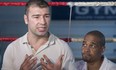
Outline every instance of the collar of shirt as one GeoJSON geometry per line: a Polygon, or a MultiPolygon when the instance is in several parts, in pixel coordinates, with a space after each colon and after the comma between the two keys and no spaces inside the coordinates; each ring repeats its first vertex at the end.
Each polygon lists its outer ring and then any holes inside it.
{"type": "MultiPolygon", "coordinates": [[[[107,65],[108,61],[107,63],[108,59],[104,56],[103,61],[101,65],[99,70],[107,70],[106,67],[107,69],[107,65]]],[[[83,70],[87,70],[87,62],[85,62],[83,70]]]]}
{"type": "Polygon", "coordinates": [[[104,55],[103,61],[99,70],[107,70],[107,66],[108,60],[104,55]]]}
{"type": "MultiPolygon", "coordinates": [[[[46,48],[51,46],[51,45],[55,44],[55,40],[56,38],[51,32],[48,40],[42,47],[41,47],[37,50],[36,54],[40,52],[46,48]]],[[[25,44],[26,44],[31,47],[31,45],[29,45],[27,38],[28,31],[23,37],[20,43],[25,44]]]]}

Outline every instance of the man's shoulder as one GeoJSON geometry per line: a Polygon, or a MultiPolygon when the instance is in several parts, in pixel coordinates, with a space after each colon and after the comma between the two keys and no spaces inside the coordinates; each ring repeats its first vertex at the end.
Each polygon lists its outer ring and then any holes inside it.
{"type": "Polygon", "coordinates": [[[110,60],[105,57],[103,62],[102,66],[106,65],[108,69],[113,70],[115,70],[116,68],[116,64],[110,60]]]}
{"type": "Polygon", "coordinates": [[[22,42],[20,41],[23,41],[24,36],[22,36],[18,38],[10,43],[8,46],[18,45],[22,42]]]}
{"type": "Polygon", "coordinates": [[[57,37],[58,36],[53,35],[53,36],[52,40],[54,37],[54,45],[56,45],[60,48],[62,48],[62,50],[68,51],[72,50],[71,49],[68,44],[68,43],[63,40],[62,39],[57,37]]]}
{"type": "Polygon", "coordinates": [[[116,69],[116,63],[115,63],[108,59],[108,62],[107,62],[111,67],[115,67],[116,69]]]}
{"type": "Polygon", "coordinates": [[[63,44],[67,44],[64,40],[60,38],[53,34],[51,34],[52,38],[54,38],[54,40],[58,43],[63,44]]]}
{"type": "Polygon", "coordinates": [[[17,38],[17,39],[11,42],[8,46],[18,45],[20,41],[20,38],[17,38]]]}

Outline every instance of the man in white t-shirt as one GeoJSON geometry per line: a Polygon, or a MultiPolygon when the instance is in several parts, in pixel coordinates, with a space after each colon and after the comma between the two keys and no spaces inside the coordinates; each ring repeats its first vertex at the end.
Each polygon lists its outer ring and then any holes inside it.
{"type": "Polygon", "coordinates": [[[41,70],[42,68],[40,63],[40,59],[43,58],[43,55],[47,55],[47,57],[49,57],[52,63],[55,63],[60,55],[64,55],[63,58],[64,58],[62,64],[62,69],[67,70],[76,70],[76,68],[74,64],[75,61],[71,50],[67,43],[55,36],[51,33],[49,32],[49,28],[51,17],[50,10],[49,6],[47,2],[43,0],[29,0],[26,5],[25,10],[24,20],[28,27],[28,32],[23,36],[13,42],[9,45],[8,46],[4,54],[2,68],[2,70],[41,70]]]}
{"type": "Polygon", "coordinates": [[[84,40],[82,46],[82,59],[84,60],[79,61],[75,64],[77,64],[77,70],[116,70],[116,64],[107,59],[103,54],[105,50],[105,37],[100,31],[94,30],[95,31],[91,31],[86,34],[84,38],[84,40]]]}

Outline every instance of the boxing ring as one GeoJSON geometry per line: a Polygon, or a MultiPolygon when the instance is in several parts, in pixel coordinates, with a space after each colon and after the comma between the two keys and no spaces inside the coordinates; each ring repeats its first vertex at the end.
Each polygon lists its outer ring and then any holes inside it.
{"type": "MultiPolygon", "coordinates": [[[[69,28],[68,26],[69,30],[68,28],[68,34],[67,38],[60,38],[67,42],[82,42],[83,40],[83,38],[71,38],[70,35],[71,26],[72,22],[71,18],[72,14],[72,7],[75,6],[116,6],[116,2],[112,2],[114,1],[110,2],[49,2],[47,3],[51,6],[69,6],[70,8],[70,12],[69,16],[70,14],[69,19],[69,28]]],[[[0,6],[7,6],[5,7],[10,6],[25,6],[26,4],[26,2],[0,2],[0,6]]],[[[0,37],[0,41],[13,41],[17,39],[18,38],[12,37],[8,38],[10,37],[0,37]]],[[[116,42],[116,38],[106,38],[106,42],[116,42]]]]}
{"type": "MultiPolygon", "coordinates": [[[[72,7],[77,6],[116,6],[116,2],[49,2],[49,5],[52,6],[69,6],[70,7],[70,11],[68,23],[68,32],[67,30],[68,34],[66,38],[60,38],[63,40],[67,42],[67,43],[74,42],[82,42],[83,40],[83,38],[73,38],[70,36],[71,32],[72,18],[71,20],[72,12],[72,7]]],[[[21,6],[25,6],[26,2],[0,2],[0,6],[6,6],[4,7],[12,6],[10,7],[15,6],[16,7],[21,6]]],[[[0,37],[0,42],[9,42],[13,41],[17,39],[17,37],[12,37],[2,36],[4,37],[0,37]]],[[[106,38],[106,42],[109,43],[116,42],[116,38],[106,38]]],[[[1,61],[1,57],[0,55],[0,59],[1,61]]]]}

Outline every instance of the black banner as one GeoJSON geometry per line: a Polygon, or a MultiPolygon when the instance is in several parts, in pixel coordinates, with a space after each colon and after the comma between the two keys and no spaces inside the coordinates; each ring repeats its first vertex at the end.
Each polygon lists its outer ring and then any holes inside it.
{"type": "MultiPolygon", "coordinates": [[[[116,6],[86,6],[80,7],[76,6],[76,8],[74,5],[72,12],[72,20],[116,20],[116,6]]],[[[56,6],[54,7],[53,5],[52,10],[52,19],[55,20],[68,20],[69,18],[70,11],[70,7],[68,6],[63,7],[65,6],[56,6]]],[[[104,2],[110,1],[114,1],[112,0],[99,0],[102,1],[106,1],[104,2]]],[[[91,0],[84,0],[87,2],[94,2],[91,0]]],[[[63,0],[63,1],[70,2],[70,1],[70,0],[63,0]]],[[[78,1],[72,0],[71,1],[74,2],[76,2],[78,1]]],[[[52,0],[55,1],[60,1],[58,0],[52,0]]],[[[93,0],[96,1],[100,1],[98,0],[93,0]]]]}

